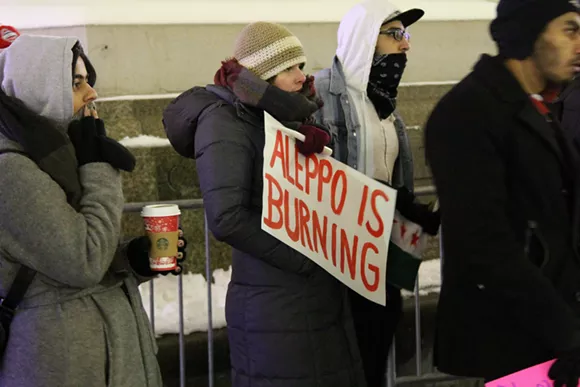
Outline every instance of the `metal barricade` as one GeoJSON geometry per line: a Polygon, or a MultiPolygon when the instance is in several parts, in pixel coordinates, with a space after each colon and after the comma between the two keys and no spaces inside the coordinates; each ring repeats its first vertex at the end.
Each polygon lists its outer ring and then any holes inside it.
{"type": "MultiPolygon", "coordinates": [[[[207,224],[207,219],[205,216],[205,258],[208,301],[207,305],[208,311],[208,383],[209,387],[214,387],[213,337],[213,322],[211,292],[211,258],[209,246],[209,234],[207,224]]],[[[178,302],[179,324],[179,359],[180,381],[180,387],[186,387],[185,350],[184,319],[183,294],[183,279],[181,275],[177,277],[178,283],[178,302]]],[[[166,203],[177,204],[181,210],[198,210],[203,209],[203,201],[200,199],[191,199],[189,200],[179,200],[163,202],[164,201],[127,203],[124,207],[124,212],[129,213],[140,212],[143,207],[150,204],[159,204],[166,203]]],[[[149,281],[150,291],[149,305],[150,311],[150,321],[154,333],[155,331],[155,310],[154,287],[154,281],[149,281]]]]}
{"type": "MultiPolygon", "coordinates": [[[[414,376],[396,377],[396,357],[394,341],[391,350],[388,363],[386,379],[388,387],[401,386],[413,383],[432,383],[440,381],[447,381],[459,379],[457,377],[436,373],[423,373],[422,367],[421,328],[421,309],[419,289],[419,277],[417,280],[414,295],[416,356],[416,372],[414,376]]],[[[209,232],[207,224],[207,217],[204,217],[205,249],[205,271],[207,283],[208,339],[208,387],[214,387],[214,342],[212,300],[212,291],[211,286],[212,282],[211,259],[209,239],[209,232]]],[[[182,276],[178,276],[179,320],[179,354],[180,376],[180,386],[184,387],[186,382],[185,357],[184,319],[183,302],[183,283],[182,276]]],[[[159,201],[153,202],[127,203],[124,208],[124,212],[139,212],[144,205],[166,203],[177,204],[181,210],[203,210],[203,201],[199,199],[191,199],[189,200],[159,201]]],[[[151,324],[155,332],[155,317],[154,282],[150,280],[150,298],[149,303],[151,324]]],[[[417,187],[414,193],[418,196],[427,196],[436,194],[434,186],[417,187]]]]}
{"type": "MultiPolygon", "coordinates": [[[[422,359],[423,355],[422,342],[421,312],[420,293],[420,279],[418,275],[416,282],[413,298],[414,298],[415,348],[415,375],[398,377],[396,371],[396,360],[395,339],[390,349],[387,367],[386,382],[387,387],[403,386],[411,384],[425,384],[463,380],[471,380],[467,378],[435,372],[424,373],[422,367],[422,359]]],[[[436,195],[436,190],[434,186],[416,187],[415,192],[416,197],[425,196],[436,195]]],[[[443,252],[442,233],[440,228],[439,239],[439,254],[441,265],[441,272],[442,274],[443,252]]]]}
{"type": "MultiPolygon", "coordinates": [[[[413,298],[415,316],[414,320],[415,326],[415,375],[411,376],[397,377],[396,366],[396,358],[395,341],[394,339],[389,354],[387,368],[386,381],[387,387],[393,387],[413,383],[430,383],[445,380],[449,380],[451,377],[447,375],[437,374],[424,374],[422,367],[422,337],[421,320],[420,287],[420,279],[418,275],[416,282],[413,298]]],[[[434,186],[428,186],[424,187],[416,187],[415,194],[417,197],[435,195],[436,191],[434,186]]]]}

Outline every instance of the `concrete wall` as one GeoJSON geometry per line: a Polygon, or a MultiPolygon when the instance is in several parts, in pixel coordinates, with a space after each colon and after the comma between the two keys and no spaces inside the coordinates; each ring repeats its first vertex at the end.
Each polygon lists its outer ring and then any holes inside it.
{"type": "MultiPolygon", "coordinates": [[[[313,72],[330,65],[336,46],[336,31],[343,16],[358,0],[158,0],[101,0],[97,2],[82,0],[0,0],[0,22],[14,25],[25,33],[78,36],[86,48],[99,74],[97,89],[101,97],[174,93],[183,91],[193,85],[202,85],[211,81],[220,61],[231,55],[233,42],[240,29],[248,22],[258,20],[278,21],[287,25],[303,42],[308,58],[307,71],[313,72]]],[[[489,36],[488,24],[495,14],[495,0],[391,0],[402,8],[419,7],[426,11],[425,17],[411,28],[412,46],[408,68],[403,79],[405,83],[443,82],[459,80],[467,73],[480,54],[495,52],[495,47],[489,36]]]]}
{"type": "MultiPolygon", "coordinates": [[[[299,22],[339,22],[343,16],[358,0],[174,0],[101,0],[97,1],[81,0],[0,0],[0,22],[12,24],[20,28],[30,28],[85,25],[143,24],[147,25],[162,24],[217,24],[246,23],[258,20],[265,20],[286,23],[299,22]]],[[[425,20],[489,20],[494,17],[496,0],[389,0],[403,9],[417,7],[426,10],[425,20]]]]}
{"type": "MultiPolygon", "coordinates": [[[[180,92],[194,85],[204,85],[211,81],[222,60],[232,54],[232,46],[236,36],[244,24],[219,25],[215,24],[200,24],[170,25],[105,25],[67,28],[49,28],[25,30],[26,33],[61,34],[73,34],[81,38],[99,75],[97,90],[101,97],[135,94],[158,94],[180,92]]],[[[469,72],[473,64],[482,52],[495,53],[495,47],[488,34],[488,21],[471,20],[467,21],[424,21],[412,27],[412,48],[403,81],[407,83],[458,81],[469,72]]],[[[330,65],[336,49],[336,34],[338,23],[295,23],[286,25],[303,41],[308,58],[306,71],[313,72],[330,65]]]]}

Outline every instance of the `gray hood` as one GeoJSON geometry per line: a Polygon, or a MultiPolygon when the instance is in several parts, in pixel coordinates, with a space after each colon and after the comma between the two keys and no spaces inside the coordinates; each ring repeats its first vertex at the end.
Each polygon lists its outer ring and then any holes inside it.
{"type": "Polygon", "coordinates": [[[72,81],[72,65],[73,57],[72,48],[78,42],[78,38],[70,37],[56,37],[33,35],[22,35],[7,49],[3,50],[0,54],[0,86],[7,95],[20,99],[29,109],[38,114],[54,121],[59,125],[64,126],[68,125],[73,116],[72,81]]]}

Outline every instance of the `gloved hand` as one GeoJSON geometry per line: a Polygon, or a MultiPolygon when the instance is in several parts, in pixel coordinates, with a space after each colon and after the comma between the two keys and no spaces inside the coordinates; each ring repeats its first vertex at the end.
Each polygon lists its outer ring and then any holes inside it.
{"type": "Polygon", "coordinates": [[[440,211],[431,211],[430,205],[423,204],[416,201],[416,197],[411,191],[404,187],[402,187],[397,190],[397,196],[396,209],[406,218],[412,222],[419,224],[426,233],[433,236],[437,235],[440,224],[440,211]]]}
{"type": "Polygon", "coordinates": [[[115,140],[108,137],[105,130],[104,123],[101,119],[97,119],[96,123],[98,140],[103,161],[109,163],[114,168],[130,172],[134,170],[136,163],[134,155],[125,147],[115,140]]]}
{"type": "MultiPolygon", "coordinates": [[[[222,66],[215,75],[214,80],[215,84],[230,88],[242,103],[257,107],[264,110],[269,111],[270,104],[279,105],[283,98],[295,98],[300,96],[293,96],[262,80],[255,74],[238,63],[236,59],[232,59],[227,61],[222,62],[222,66]]],[[[303,155],[308,156],[314,153],[320,153],[323,149],[330,141],[330,136],[327,130],[315,124],[303,124],[298,128],[294,128],[306,137],[304,142],[297,141],[297,145],[298,149],[303,155]]],[[[310,76],[306,80],[305,84],[303,88],[303,93],[308,97],[315,96],[314,78],[310,76]]],[[[302,120],[295,117],[298,121],[302,120]]]]}
{"type": "Polygon", "coordinates": [[[308,156],[315,153],[321,153],[325,146],[329,144],[331,139],[330,135],[326,129],[321,126],[317,124],[312,123],[310,124],[304,124],[299,127],[298,131],[305,136],[305,141],[296,141],[297,147],[300,152],[305,156],[308,156]]]}
{"type": "Polygon", "coordinates": [[[72,144],[75,149],[76,156],[79,166],[95,162],[101,162],[100,146],[97,138],[97,134],[100,129],[97,128],[97,121],[100,121],[91,116],[86,116],[79,120],[73,120],[69,125],[68,134],[72,144]]]}
{"type": "Polygon", "coordinates": [[[580,348],[567,351],[562,353],[558,356],[556,362],[551,367],[548,374],[550,379],[554,380],[554,387],[577,387],[580,379],[580,348]]]}
{"type": "Polygon", "coordinates": [[[218,85],[227,86],[233,90],[236,82],[241,72],[244,68],[236,59],[231,59],[226,61],[222,61],[222,65],[214,77],[214,83],[218,85]]]}
{"type": "Polygon", "coordinates": [[[134,169],[136,162],[135,158],[129,150],[116,141],[106,136],[106,132],[103,121],[93,116],[86,116],[78,120],[73,120],[69,125],[68,135],[75,149],[76,156],[79,166],[94,162],[107,162],[114,168],[124,170],[130,173],[134,169]]]}
{"type": "Polygon", "coordinates": [[[158,272],[150,269],[149,258],[149,254],[151,246],[151,242],[147,236],[138,237],[133,239],[129,244],[127,248],[127,256],[132,269],[138,274],[144,277],[151,277],[160,274],[165,276],[170,273],[174,275],[177,275],[181,273],[183,268],[182,264],[186,257],[186,250],[187,242],[183,235],[183,231],[180,227],[179,231],[177,265],[176,269],[171,271],[158,272]]]}
{"type": "Polygon", "coordinates": [[[214,77],[214,84],[230,88],[242,103],[252,106],[258,106],[267,88],[272,85],[263,80],[254,73],[243,66],[235,59],[231,59],[226,61],[222,61],[222,65],[216,73],[214,77]]]}
{"type": "Polygon", "coordinates": [[[303,87],[303,91],[304,95],[308,98],[311,98],[316,96],[315,80],[314,76],[310,75],[307,75],[304,82],[303,87]]]}
{"type": "Polygon", "coordinates": [[[114,168],[128,172],[132,172],[134,169],[136,164],[136,160],[133,154],[124,146],[115,140],[104,136],[99,136],[98,140],[99,140],[100,151],[102,155],[103,161],[107,162],[114,168]]]}

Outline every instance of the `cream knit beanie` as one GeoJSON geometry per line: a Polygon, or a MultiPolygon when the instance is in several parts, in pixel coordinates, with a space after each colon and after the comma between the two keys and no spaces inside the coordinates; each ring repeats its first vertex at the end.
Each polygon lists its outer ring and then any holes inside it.
{"type": "Polygon", "coordinates": [[[240,33],[236,40],[234,50],[234,56],[240,64],[258,75],[261,79],[265,80],[269,79],[290,67],[307,62],[302,45],[298,38],[291,33],[288,29],[281,25],[273,23],[263,22],[256,22],[246,26],[240,33]]]}

